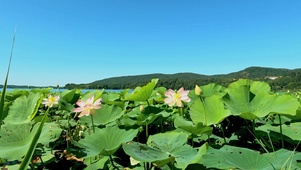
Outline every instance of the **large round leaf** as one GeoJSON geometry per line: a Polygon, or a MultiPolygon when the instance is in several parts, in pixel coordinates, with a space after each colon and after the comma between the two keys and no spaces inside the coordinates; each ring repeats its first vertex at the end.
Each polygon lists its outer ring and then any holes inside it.
{"type": "Polygon", "coordinates": [[[211,84],[205,85],[200,87],[202,91],[201,96],[206,97],[211,96],[215,94],[220,94],[218,95],[222,96],[227,92],[223,91],[225,90],[225,87],[222,86],[214,83],[209,83],[211,84]]]}
{"type": "MultiPolygon", "coordinates": [[[[97,109],[95,114],[93,114],[94,125],[105,125],[109,123],[113,122],[117,120],[123,115],[124,111],[119,107],[115,105],[102,105],[102,108],[98,109],[97,109]]],[[[89,116],[84,116],[79,119],[79,121],[82,123],[86,123],[89,125],[91,125],[91,117],[89,116]]]]}
{"type": "Polygon", "coordinates": [[[159,79],[152,79],[151,82],[150,82],[146,85],[140,88],[139,87],[135,89],[132,93],[133,94],[131,94],[125,98],[125,100],[134,101],[147,101],[150,97],[159,79]]]}
{"type": "Polygon", "coordinates": [[[147,142],[147,145],[134,142],[126,143],[128,144],[123,144],[123,148],[125,152],[136,160],[146,162],[153,162],[161,166],[170,162],[176,161],[176,167],[179,168],[184,169],[190,164],[197,163],[204,153],[205,155],[206,147],[200,147],[199,150],[191,147],[191,146],[186,144],[188,136],[186,133],[170,132],[162,133],[150,136],[147,142]]]}
{"type": "MultiPolygon", "coordinates": [[[[282,125],[282,134],[292,139],[293,140],[297,140],[301,141],[301,122],[296,122],[294,123],[290,123],[289,125],[283,124],[282,125]]],[[[280,126],[273,126],[269,124],[267,124],[260,126],[255,130],[258,130],[263,131],[267,133],[273,132],[277,134],[275,135],[279,137],[280,140],[280,126]]]]}
{"type": "Polygon", "coordinates": [[[297,110],[300,105],[297,99],[289,95],[285,94],[282,95],[270,94],[268,92],[256,90],[254,93],[250,91],[250,86],[243,85],[245,86],[240,86],[236,88],[231,88],[228,92],[228,94],[223,97],[223,100],[226,105],[226,107],[230,110],[233,115],[237,115],[249,120],[260,118],[264,117],[270,113],[275,113],[289,115],[295,115],[297,110]]]}
{"type": "Polygon", "coordinates": [[[91,157],[100,154],[104,156],[108,156],[114,154],[117,149],[121,146],[121,144],[132,140],[137,135],[138,131],[137,129],[133,130],[133,129],[129,130],[119,129],[119,128],[115,126],[113,127],[107,127],[103,129],[96,129],[95,133],[91,133],[93,134],[87,136],[83,139],[78,142],[74,141],[74,145],[75,145],[84,149],[86,154],[88,154],[84,157],[91,157]]]}
{"type": "Polygon", "coordinates": [[[257,81],[253,81],[248,79],[239,79],[239,80],[232,83],[228,85],[228,89],[233,89],[243,86],[247,86],[249,87],[251,92],[255,93],[256,91],[260,91],[269,92],[271,88],[268,83],[264,82],[257,81]]]}
{"type": "Polygon", "coordinates": [[[204,100],[198,99],[196,99],[190,108],[190,116],[192,120],[195,124],[201,123],[205,125],[210,125],[219,123],[225,118],[231,114],[224,108],[224,104],[221,100],[220,96],[216,94],[208,97],[202,98],[204,100]]]}
{"type": "Polygon", "coordinates": [[[22,96],[16,99],[10,107],[10,109],[7,116],[4,120],[5,123],[10,124],[21,124],[30,122],[34,117],[40,105],[42,99],[40,94],[38,93],[32,93],[27,96],[22,96]]]}
{"type": "MultiPolygon", "coordinates": [[[[21,159],[26,153],[40,124],[41,123],[37,123],[32,130],[32,126],[28,123],[26,124],[20,124],[16,125],[12,124],[5,124],[1,126],[0,137],[0,157],[3,158],[10,160],[21,160],[21,159]]],[[[44,145],[48,146],[50,141],[51,142],[55,140],[59,137],[62,130],[59,128],[57,124],[51,123],[45,123],[39,139],[37,143],[41,143],[44,145]]]]}
{"type": "Polygon", "coordinates": [[[192,121],[185,120],[184,118],[177,115],[175,115],[174,124],[174,126],[178,129],[182,129],[194,135],[198,135],[203,134],[211,135],[212,133],[212,127],[210,126],[206,126],[201,123],[194,124],[192,121]]]}
{"type": "Polygon", "coordinates": [[[246,148],[242,148],[238,147],[225,145],[221,149],[217,149],[209,148],[206,153],[199,162],[208,168],[229,169],[233,168],[249,170],[260,170],[281,169],[286,166],[287,167],[291,166],[291,169],[297,169],[297,159],[299,159],[301,154],[296,152],[290,151],[283,149],[279,150],[276,152],[264,154],[261,154],[257,151],[251,150],[246,148]]]}

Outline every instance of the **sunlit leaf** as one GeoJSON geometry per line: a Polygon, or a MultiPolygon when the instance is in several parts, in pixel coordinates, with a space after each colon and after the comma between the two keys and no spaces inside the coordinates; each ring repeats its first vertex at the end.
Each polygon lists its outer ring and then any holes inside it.
{"type": "MultiPolygon", "coordinates": [[[[25,124],[5,124],[1,127],[0,138],[0,157],[3,158],[10,160],[21,160],[21,159],[26,153],[32,141],[34,136],[38,129],[41,123],[37,123],[32,130],[32,127],[29,122],[25,124]]],[[[51,123],[45,123],[42,131],[38,140],[38,143],[42,143],[44,145],[48,146],[50,142],[56,140],[59,136],[61,132],[61,130],[58,126],[57,124],[51,123]]]]}
{"type": "Polygon", "coordinates": [[[72,90],[67,90],[63,91],[60,95],[61,99],[65,100],[66,102],[71,103],[75,102],[75,100],[74,99],[76,90],[74,89],[72,90]]]}
{"type": "Polygon", "coordinates": [[[135,101],[145,101],[149,99],[159,79],[152,79],[151,82],[150,82],[146,85],[140,88],[135,89],[131,94],[132,95],[127,96],[124,100],[135,101]]]}
{"type": "Polygon", "coordinates": [[[251,150],[246,148],[242,148],[238,147],[225,145],[221,149],[217,149],[209,148],[206,153],[199,162],[208,168],[229,169],[247,169],[251,170],[264,169],[280,169],[284,166],[289,167],[286,164],[287,159],[291,164],[291,170],[297,168],[297,160],[301,157],[301,153],[290,151],[283,149],[271,153],[261,154],[257,151],[251,150]]]}
{"type": "Polygon", "coordinates": [[[185,169],[188,165],[196,162],[200,159],[202,154],[205,154],[206,147],[201,149],[201,152],[191,146],[186,144],[188,136],[186,133],[169,132],[167,133],[162,133],[153,135],[148,137],[147,145],[135,142],[131,142],[129,143],[123,144],[123,148],[125,152],[136,160],[144,162],[153,162],[162,166],[170,162],[176,161],[176,167],[178,168],[185,169]]]}
{"type": "MultiPolygon", "coordinates": [[[[290,125],[282,124],[282,134],[292,139],[293,140],[301,140],[301,122],[297,122],[293,123],[288,124],[290,125]]],[[[273,126],[269,124],[265,124],[265,125],[260,126],[255,130],[260,130],[268,133],[273,132],[277,133],[278,135],[275,136],[279,136],[279,140],[280,138],[280,125],[276,126],[273,126]]]]}
{"type": "Polygon", "coordinates": [[[231,114],[224,108],[224,104],[221,100],[220,96],[218,95],[213,95],[208,97],[200,99],[196,99],[192,105],[191,104],[190,112],[190,116],[192,120],[195,124],[201,123],[205,125],[210,125],[219,123],[225,118],[231,114]]]}
{"type": "Polygon", "coordinates": [[[82,97],[81,100],[85,101],[93,95],[94,95],[94,100],[96,100],[101,97],[103,92],[104,92],[104,88],[102,91],[98,90],[94,90],[90,92],[89,92],[82,97]]]}
{"type": "Polygon", "coordinates": [[[182,129],[192,134],[197,135],[201,134],[205,134],[209,135],[212,134],[212,127],[210,126],[206,126],[201,123],[194,124],[192,121],[188,121],[183,118],[179,116],[175,116],[177,117],[174,120],[174,125],[177,129],[178,128],[182,129]]]}
{"type": "Polygon", "coordinates": [[[16,99],[10,107],[10,109],[7,116],[4,120],[5,123],[12,124],[21,124],[30,122],[34,117],[37,112],[38,108],[40,105],[42,99],[40,94],[38,93],[32,93],[27,96],[22,96],[16,99]]]}
{"type": "Polygon", "coordinates": [[[248,86],[245,85],[234,88],[229,89],[227,95],[222,98],[227,107],[231,112],[234,115],[240,116],[246,119],[250,120],[263,117],[271,113],[283,114],[288,115],[295,115],[298,108],[301,104],[295,98],[291,96],[286,94],[280,95],[275,94],[271,94],[265,91],[261,91],[258,89],[251,93],[250,87],[252,84],[248,86]]]}
{"type": "Polygon", "coordinates": [[[218,95],[223,96],[226,92],[224,91],[226,88],[220,85],[213,83],[209,83],[211,84],[205,85],[200,87],[202,91],[201,96],[206,97],[211,96],[215,94],[220,94],[218,95]]]}
{"type": "MultiPolygon", "coordinates": [[[[113,105],[102,105],[102,108],[98,109],[97,109],[95,114],[93,114],[94,125],[105,125],[111,122],[117,121],[124,113],[124,112],[120,107],[113,105]]],[[[79,121],[82,123],[87,123],[88,125],[92,125],[91,121],[91,117],[89,116],[84,116],[79,119],[79,121]]]]}
{"type": "Polygon", "coordinates": [[[89,135],[77,142],[74,141],[74,145],[84,149],[84,151],[87,155],[84,157],[91,157],[100,154],[104,156],[108,156],[114,154],[116,151],[121,145],[123,143],[133,140],[133,138],[137,135],[138,131],[137,129],[133,130],[133,129],[129,130],[119,129],[120,128],[113,126],[115,127],[107,127],[103,129],[94,129],[96,130],[94,134],[89,135]]]}

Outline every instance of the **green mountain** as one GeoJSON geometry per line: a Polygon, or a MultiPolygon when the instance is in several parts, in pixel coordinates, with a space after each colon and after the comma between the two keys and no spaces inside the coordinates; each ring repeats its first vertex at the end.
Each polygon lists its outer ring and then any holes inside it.
{"type": "Polygon", "coordinates": [[[159,78],[158,86],[163,86],[169,88],[176,89],[183,86],[187,89],[192,89],[196,85],[203,85],[211,83],[216,83],[225,86],[234,81],[241,78],[246,78],[254,80],[266,81],[273,87],[271,88],[276,90],[297,89],[301,89],[301,69],[296,69],[290,70],[290,69],[259,67],[249,67],[245,69],[240,71],[227,74],[209,75],[190,73],[163,74],[158,73],[154,74],[150,74],[130,76],[113,77],[95,81],[91,83],[83,84],[68,84],[64,87],[69,89],[74,88],[103,89],[120,89],[133,88],[144,85],[154,78],[159,78]]]}

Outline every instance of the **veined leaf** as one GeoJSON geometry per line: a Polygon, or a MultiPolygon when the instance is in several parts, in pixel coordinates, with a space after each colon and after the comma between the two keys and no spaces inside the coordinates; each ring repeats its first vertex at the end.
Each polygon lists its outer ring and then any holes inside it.
{"type": "Polygon", "coordinates": [[[94,100],[96,100],[101,97],[103,92],[104,92],[104,88],[102,91],[98,90],[94,90],[84,95],[84,96],[80,99],[84,101],[91,97],[93,94],[94,96],[94,100]]]}
{"type": "MultiPolygon", "coordinates": [[[[297,122],[293,123],[288,124],[290,125],[282,124],[282,134],[292,139],[293,140],[301,140],[301,122],[297,122]]],[[[260,126],[255,130],[260,130],[268,133],[272,132],[276,132],[278,135],[280,140],[280,129],[279,125],[277,126],[273,126],[269,124],[265,124],[265,125],[260,126]]]]}
{"type": "Polygon", "coordinates": [[[188,121],[184,119],[184,118],[177,115],[174,116],[176,116],[174,120],[174,126],[178,128],[178,129],[182,129],[194,135],[204,134],[211,135],[212,133],[212,127],[210,126],[206,126],[201,123],[194,124],[192,121],[188,121]]]}
{"type": "Polygon", "coordinates": [[[224,91],[226,88],[220,85],[213,83],[209,83],[211,84],[205,85],[200,87],[202,91],[201,96],[206,97],[211,96],[215,94],[219,94],[221,97],[225,94],[227,93],[224,91]]]}
{"type": "Polygon", "coordinates": [[[144,162],[152,162],[158,165],[162,166],[170,162],[176,161],[175,167],[179,168],[184,169],[190,164],[198,162],[206,151],[206,147],[203,146],[198,149],[193,148],[189,145],[186,144],[188,136],[186,133],[169,132],[167,133],[162,133],[153,135],[148,137],[147,145],[135,142],[125,143],[123,144],[123,148],[125,152],[136,160],[144,162]]]}
{"type": "MultiPolygon", "coordinates": [[[[97,109],[95,114],[93,114],[94,125],[105,125],[109,123],[113,122],[119,119],[124,113],[124,111],[119,107],[115,105],[103,105],[101,109],[97,109]]],[[[89,116],[84,116],[79,119],[79,121],[82,123],[86,123],[90,125],[92,125],[91,121],[91,117],[89,116]]]]}
{"type": "Polygon", "coordinates": [[[107,127],[103,129],[95,129],[95,133],[92,134],[87,136],[83,139],[78,142],[74,141],[74,145],[75,145],[84,149],[86,150],[84,151],[87,155],[84,157],[91,157],[100,154],[104,156],[108,156],[114,154],[116,151],[121,145],[123,143],[131,141],[137,135],[138,131],[137,129],[133,130],[129,130],[119,129],[119,128],[115,126],[113,127],[107,127]]]}
{"type": "Polygon", "coordinates": [[[194,124],[202,123],[204,125],[210,125],[219,123],[225,118],[230,115],[229,111],[224,108],[224,104],[221,100],[221,97],[216,94],[211,96],[203,98],[202,99],[204,100],[199,99],[199,98],[194,101],[190,108],[190,116],[194,124]]]}
{"type": "Polygon", "coordinates": [[[246,119],[250,120],[258,118],[262,118],[270,113],[274,113],[288,115],[295,115],[297,110],[300,105],[297,99],[289,95],[285,94],[282,95],[270,94],[266,92],[267,88],[263,91],[254,88],[251,91],[253,83],[248,86],[246,85],[228,89],[228,94],[223,97],[223,100],[226,106],[231,112],[234,115],[240,116],[246,119]]]}
{"type": "Polygon", "coordinates": [[[40,105],[42,99],[40,94],[38,93],[31,93],[27,96],[22,96],[16,99],[10,107],[10,109],[7,116],[4,120],[5,123],[10,124],[21,124],[30,122],[34,117],[37,112],[40,105]]]}
{"type": "Polygon", "coordinates": [[[150,82],[146,85],[140,88],[135,89],[131,94],[124,99],[124,100],[135,101],[147,101],[150,97],[159,79],[152,79],[151,82],[150,82]]]}
{"type": "MultiPolygon", "coordinates": [[[[39,126],[40,128],[40,123],[37,123],[32,129],[32,125],[30,123],[26,123],[24,124],[5,124],[1,127],[0,138],[0,157],[9,160],[21,160],[21,159],[25,154],[34,138],[35,133],[38,132],[39,126]]],[[[39,139],[38,137],[38,143],[42,143],[44,145],[48,146],[50,142],[54,141],[59,137],[62,130],[62,129],[59,128],[57,124],[53,123],[46,123],[43,127],[40,137],[39,139]]]]}
{"type": "Polygon", "coordinates": [[[238,147],[226,145],[219,149],[208,148],[207,152],[202,158],[199,163],[202,164],[208,168],[228,169],[232,168],[236,169],[260,170],[279,169],[282,169],[288,159],[291,164],[291,169],[298,169],[297,160],[301,157],[301,153],[287,150],[283,149],[271,153],[261,154],[257,151],[251,150],[246,148],[242,148],[238,147]]]}

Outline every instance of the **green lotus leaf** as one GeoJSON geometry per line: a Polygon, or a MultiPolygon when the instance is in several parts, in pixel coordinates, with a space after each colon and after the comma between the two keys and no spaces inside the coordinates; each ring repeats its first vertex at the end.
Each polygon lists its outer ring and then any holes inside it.
{"type": "MultiPolygon", "coordinates": [[[[297,122],[293,123],[288,124],[290,125],[282,124],[282,134],[292,139],[293,140],[301,140],[301,122],[297,122]]],[[[260,126],[255,130],[258,130],[263,131],[268,133],[273,132],[278,133],[276,134],[279,134],[274,136],[278,136],[280,140],[280,126],[273,126],[269,124],[267,124],[260,126]]]]}
{"type": "Polygon", "coordinates": [[[72,89],[74,90],[68,90],[61,92],[60,96],[61,98],[62,99],[69,103],[73,103],[76,102],[74,99],[76,93],[76,89],[72,89]]]}
{"type": "MultiPolygon", "coordinates": [[[[3,158],[10,160],[21,160],[21,159],[26,153],[40,124],[40,123],[35,124],[35,125],[32,130],[32,126],[29,122],[25,124],[5,124],[1,126],[0,139],[0,157],[3,158]]],[[[38,142],[44,145],[49,146],[49,142],[55,141],[60,136],[61,130],[56,123],[45,123],[39,139],[38,142]]]]}
{"type": "MultiPolygon", "coordinates": [[[[102,105],[102,108],[96,110],[96,112],[93,116],[94,125],[105,125],[118,120],[124,113],[124,111],[119,107],[115,105],[102,105]]],[[[87,123],[88,125],[92,125],[91,118],[90,116],[84,116],[79,119],[80,123],[87,123]]]]}
{"type": "Polygon", "coordinates": [[[143,144],[136,142],[123,143],[123,148],[125,152],[136,160],[144,162],[152,162],[160,167],[170,162],[176,162],[175,166],[178,168],[184,169],[190,164],[198,162],[205,153],[208,146],[204,145],[198,149],[193,148],[189,145],[186,144],[188,135],[184,133],[172,132],[168,132],[166,133],[162,133],[153,135],[148,138],[147,144],[143,144]]]}
{"type": "Polygon", "coordinates": [[[146,85],[140,88],[136,88],[129,96],[126,96],[124,100],[135,101],[147,101],[150,97],[153,92],[154,89],[159,79],[152,79],[151,82],[150,82],[146,85]]]}
{"type": "Polygon", "coordinates": [[[88,154],[84,157],[91,157],[100,154],[104,156],[108,156],[114,154],[116,151],[121,145],[123,143],[131,141],[137,135],[138,131],[137,129],[133,130],[133,129],[129,130],[119,129],[119,128],[115,126],[113,127],[107,127],[103,129],[95,129],[95,133],[93,133],[89,135],[77,142],[74,141],[73,144],[79,147],[84,149],[86,154],[88,154]]]}
{"type": "Polygon", "coordinates": [[[179,168],[184,169],[190,164],[195,163],[195,161],[199,161],[195,158],[199,158],[199,154],[204,154],[204,152],[200,152],[196,149],[191,147],[192,146],[185,144],[187,143],[187,139],[189,135],[185,133],[171,132],[167,132],[169,133],[162,133],[150,136],[147,142],[147,145],[153,148],[159,149],[160,150],[165,153],[166,153],[170,156],[174,157],[176,162],[176,167],[179,168]]]}
{"type": "Polygon", "coordinates": [[[210,126],[205,126],[201,123],[194,124],[192,121],[188,121],[181,117],[177,115],[175,119],[174,120],[174,126],[178,128],[178,129],[182,129],[194,135],[205,134],[209,135],[212,134],[212,127],[210,126]]]}
{"type": "Polygon", "coordinates": [[[98,160],[95,163],[95,160],[93,160],[93,157],[88,159],[85,159],[85,164],[88,166],[84,169],[87,170],[94,170],[105,169],[105,165],[106,165],[109,158],[110,157],[102,157],[98,160]],[[91,160],[91,158],[93,163],[91,165],[91,160]]]}
{"type": "Polygon", "coordinates": [[[285,94],[282,95],[270,94],[267,92],[258,90],[254,93],[250,91],[250,86],[243,85],[245,86],[240,86],[236,88],[233,88],[228,91],[228,94],[223,97],[223,100],[226,106],[231,112],[234,115],[240,116],[246,119],[250,120],[263,117],[271,113],[283,114],[288,115],[295,115],[298,108],[301,104],[295,98],[289,95],[285,94]]]}
{"type": "Polygon", "coordinates": [[[211,96],[199,99],[196,99],[190,108],[190,116],[194,124],[202,123],[204,125],[210,125],[219,123],[225,118],[230,115],[229,111],[224,109],[224,104],[221,99],[222,98],[218,95],[216,94],[211,96]]]}
{"type": "Polygon", "coordinates": [[[297,111],[296,109],[296,115],[293,116],[289,115],[284,115],[290,119],[292,120],[290,121],[298,122],[296,121],[300,122],[301,120],[301,109],[300,107],[297,111]]]}
{"type": "Polygon", "coordinates": [[[145,125],[145,123],[150,124],[159,117],[167,117],[171,115],[171,113],[161,109],[157,108],[158,107],[146,106],[142,112],[139,107],[136,107],[134,108],[125,115],[120,121],[122,124],[127,125],[135,125],[133,124],[140,125],[145,125]]]}
{"type": "Polygon", "coordinates": [[[262,154],[257,151],[251,150],[246,148],[242,148],[238,147],[226,145],[219,149],[209,148],[204,156],[200,159],[199,163],[202,164],[208,168],[229,169],[239,169],[258,170],[281,169],[286,166],[288,167],[287,162],[292,169],[298,169],[297,161],[300,157],[301,153],[299,153],[283,149],[281,149],[275,152],[270,153],[262,154]]]}
{"type": "Polygon", "coordinates": [[[202,91],[201,96],[206,97],[211,96],[215,94],[220,94],[218,95],[223,96],[226,92],[224,91],[226,88],[220,85],[213,83],[209,83],[211,84],[205,85],[200,87],[202,91]]]}
{"type": "Polygon", "coordinates": [[[5,123],[8,124],[21,124],[30,122],[33,119],[37,112],[40,105],[42,99],[40,94],[38,93],[31,93],[27,96],[22,96],[16,99],[10,107],[10,109],[7,116],[4,120],[5,123]]]}
{"type": "Polygon", "coordinates": [[[84,95],[83,96],[81,99],[81,100],[85,101],[93,95],[94,95],[94,100],[95,100],[101,97],[103,92],[104,92],[104,90],[100,91],[101,90],[94,90],[90,92],[89,92],[84,95]]]}
{"type": "Polygon", "coordinates": [[[134,142],[123,143],[122,146],[125,153],[132,157],[136,160],[143,162],[148,162],[163,161],[169,159],[169,154],[161,151],[160,149],[151,147],[145,144],[143,144],[136,142],[132,141],[134,142]]]}
{"type": "Polygon", "coordinates": [[[113,102],[114,101],[120,98],[120,95],[117,93],[105,93],[103,94],[102,95],[102,102],[107,103],[113,102]]]}
{"type": "Polygon", "coordinates": [[[228,85],[228,89],[234,89],[238,88],[242,86],[246,86],[250,87],[250,91],[254,93],[257,91],[271,92],[270,91],[271,88],[268,83],[264,82],[257,81],[253,81],[248,79],[239,79],[239,80],[232,83],[228,85]]]}

